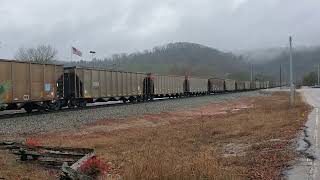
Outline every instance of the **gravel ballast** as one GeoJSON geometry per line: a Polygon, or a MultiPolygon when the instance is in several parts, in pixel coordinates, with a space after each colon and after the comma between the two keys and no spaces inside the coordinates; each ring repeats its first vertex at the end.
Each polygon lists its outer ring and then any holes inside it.
{"type": "Polygon", "coordinates": [[[192,108],[211,103],[220,102],[238,99],[242,97],[250,97],[260,95],[259,91],[252,91],[250,92],[245,92],[225,94],[187,98],[175,99],[171,99],[158,101],[154,101],[146,103],[132,104],[100,108],[86,109],[71,111],[67,111],[33,116],[19,117],[0,120],[0,135],[9,135],[43,133],[53,130],[67,130],[81,127],[83,124],[92,123],[98,120],[122,118],[130,116],[136,116],[148,113],[157,113],[192,108]]]}

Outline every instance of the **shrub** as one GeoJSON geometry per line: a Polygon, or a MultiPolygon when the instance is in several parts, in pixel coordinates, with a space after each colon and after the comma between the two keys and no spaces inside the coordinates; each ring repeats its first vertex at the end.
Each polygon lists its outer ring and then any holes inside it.
{"type": "Polygon", "coordinates": [[[27,138],[25,142],[25,144],[29,147],[35,147],[40,146],[40,143],[36,140],[32,138],[27,138]]]}
{"type": "Polygon", "coordinates": [[[101,160],[95,157],[92,158],[88,160],[80,166],[80,171],[85,174],[91,177],[98,177],[99,175],[103,175],[108,173],[109,169],[109,166],[101,160]]]}

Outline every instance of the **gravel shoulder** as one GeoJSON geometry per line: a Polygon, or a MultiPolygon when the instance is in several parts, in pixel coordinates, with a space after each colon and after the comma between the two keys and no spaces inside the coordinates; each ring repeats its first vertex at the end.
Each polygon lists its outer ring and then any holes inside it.
{"type": "Polygon", "coordinates": [[[99,120],[124,118],[130,116],[139,116],[144,114],[166,112],[188,109],[212,103],[223,102],[238,99],[242,97],[251,97],[260,95],[259,91],[253,91],[249,92],[245,92],[225,94],[177,99],[173,99],[137,104],[131,104],[120,106],[102,108],[88,109],[73,111],[40,115],[5,119],[0,119],[0,136],[23,135],[43,133],[51,131],[60,131],[71,129],[69,130],[80,128],[83,124],[93,123],[99,120]]]}

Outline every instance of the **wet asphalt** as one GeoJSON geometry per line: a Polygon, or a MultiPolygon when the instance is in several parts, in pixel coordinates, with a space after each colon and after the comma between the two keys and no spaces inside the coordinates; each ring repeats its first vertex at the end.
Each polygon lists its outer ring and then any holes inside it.
{"type": "Polygon", "coordinates": [[[320,134],[319,120],[320,114],[320,89],[306,88],[302,88],[304,89],[299,90],[303,95],[305,101],[309,103],[313,108],[312,112],[309,114],[307,123],[306,123],[305,128],[301,133],[297,141],[297,150],[301,156],[297,159],[296,163],[285,172],[285,178],[291,180],[320,180],[320,150],[319,152],[320,134]]]}

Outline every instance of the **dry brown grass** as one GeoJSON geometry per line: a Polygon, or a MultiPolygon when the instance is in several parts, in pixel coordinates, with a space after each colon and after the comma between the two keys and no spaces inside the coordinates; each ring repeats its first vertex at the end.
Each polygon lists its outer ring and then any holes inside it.
{"type": "Polygon", "coordinates": [[[49,179],[47,180],[53,179],[51,180],[57,179],[56,172],[50,171],[51,170],[46,170],[42,168],[35,165],[31,165],[29,164],[27,165],[22,163],[18,161],[16,161],[16,157],[11,153],[8,151],[0,151],[0,179],[9,180],[23,180],[44,179],[49,179]]]}
{"type": "Polygon", "coordinates": [[[243,99],[237,102],[231,102],[220,104],[214,104],[191,111],[157,114],[131,118],[127,121],[132,125],[125,128],[110,128],[114,125],[117,127],[126,122],[102,123],[95,124],[78,131],[62,133],[53,133],[39,137],[38,140],[44,144],[95,148],[101,158],[106,159],[112,163],[111,177],[117,178],[121,176],[125,179],[277,179],[281,178],[281,172],[295,157],[295,152],[291,145],[300,129],[304,124],[310,108],[297,96],[296,105],[293,109],[288,109],[288,96],[284,93],[275,93],[271,96],[267,96],[243,99]],[[143,120],[149,122],[144,125],[134,125],[134,122],[139,122],[143,120]],[[238,111],[234,111],[234,107],[240,108],[238,111]],[[244,106],[253,106],[250,108],[242,108],[244,106]],[[221,110],[228,112],[224,114],[221,110]]]}

